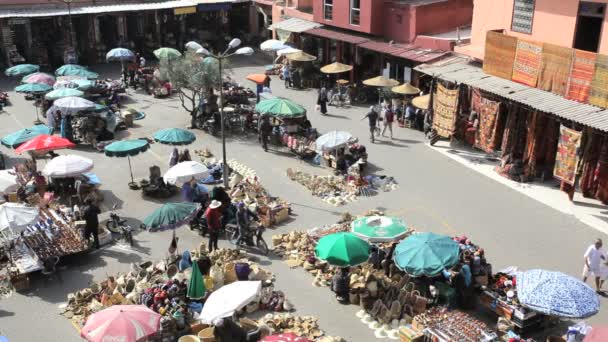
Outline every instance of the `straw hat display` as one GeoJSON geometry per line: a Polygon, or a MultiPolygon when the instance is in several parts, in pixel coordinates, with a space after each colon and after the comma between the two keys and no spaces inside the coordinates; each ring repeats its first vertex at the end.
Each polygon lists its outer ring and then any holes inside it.
{"type": "Polygon", "coordinates": [[[402,85],[391,88],[392,92],[399,94],[406,95],[416,95],[420,93],[420,89],[413,86],[409,83],[405,83],[402,85]]]}
{"type": "Polygon", "coordinates": [[[363,81],[363,84],[370,86],[379,87],[395,87],[399,85],[398,81],[393,79],[389,79],[383,76],[378,76],[373,78],[367,79],[363,81]]]}
{"type": "Polygon", "coordinates": [[[339,337],[331,337],[323,336],[326,334],[319,327],[317,318],[313,316],[296,316],[288,313],[286,314],[268,314],[258,321],[258,325],[266,326],[271,329],[273,334],[286,333],[292,333],[298,336],[305,337],[312,341],[340,342],[345,341],[339,337]],[[320,338],[325,337],[325,340],[320,338]]]}
{"type": "Polygon", "coordinates": [[[327,65],[323,66],[320,70],[322,73],[330,74],[334,74],[346,72],[353,70],[353,66],[344,64],[338,62],[334,62],[334,63],[327,65]]]}
{"type": "Polygon", "coordinates": [[[426,95],[418,96],[412,100],[412,104],[416,107],[426,110],[429,109],[430,99],[430,95],[428,94],[426,95]]]}
{"type": "Polygon", "coordinates": [[[292,61],[307,62],[314,61],[318,58],[314,56],[301,51],[292,53],[285,55],[287,59],[291,60],[292,61]]]}

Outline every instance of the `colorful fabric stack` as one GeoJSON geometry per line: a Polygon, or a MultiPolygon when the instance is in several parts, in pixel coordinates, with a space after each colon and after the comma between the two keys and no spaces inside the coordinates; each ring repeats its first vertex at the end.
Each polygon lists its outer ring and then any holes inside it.
{"type": "Polygon", "coordinates": [[[578,161],[578,155],[577,153],[580,146],[582,136],[581,132],[570,129],[562,125],[560,128],[560,138],[558,144],[558,149],[556,157],[554,172],[554,176],[562,181],[572,185],[574,185],[578,161]]]}
{"type": "Polygon", "coordinates": [[[457,110],[459,89],[450,90],[438,83],[436,92],[433,97],[433,108],[434,112],[433,119],[433,127],[437,132],[439,136],[445,137],[449,137],[454,133],[455,125],[455,117],[457,110]]]}
{"type": "Polygon", "coordinates": [[[549,91],[562,96],[566,95],[568,83],[568,76],[572,66],[573,50],[570,48],[563,47],[547,43],[543,43],[542,60],[538,82],[538,88],[547,91],[549,91]]]}
{"type": "Polygon", "coordinates": [[[569,84],[566,98],[581,102],[588,102],[591,86],[594,75],[594,71],[597,53],[579,50],[574,50],[573,61],[569,76],[569,84]]]}
{"type": "Polygon", "coordinates": [[[500,107],[500,102],[492,101],[480,96],[479,103],[479,108],[478,112],[479,116],[479,127],[475,141],[475,147],[489,153],[493,152],[496,148],[496,138],[497,119],[500,107]]]}
{"type": "Polygon", "coordinates": [[[522,39],[518,39],[515,60],[513,65],[512,80],[519,83],[533,87],[536,87],[540,68],[541,68],[541,59],[543,48],[542,43],[522,39]]]}
{"type": "Polygon", "coordinates": [[[601,107],[608,108],[608,56],[599,54],[597,54],[593,78],[588,103],[594,105],[601,107]]]}
{"type": "Polygon", "coordinates": [[[515,57],[517,44],[517,38],[492,31],[488,31],[486,37],[485,56],[482,70],[488,74],[507,79],[511,79],[515,57]]]}

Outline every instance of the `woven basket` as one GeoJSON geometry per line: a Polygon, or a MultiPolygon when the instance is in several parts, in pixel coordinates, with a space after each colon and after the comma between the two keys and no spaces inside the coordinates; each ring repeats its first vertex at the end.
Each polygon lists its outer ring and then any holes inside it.
{"type": "Polygon", "coordinates": [[[214,327],[209,327],[200,331],[197,335],[201,342],[215,342],[216,340],[214,334],[214,327]]]}

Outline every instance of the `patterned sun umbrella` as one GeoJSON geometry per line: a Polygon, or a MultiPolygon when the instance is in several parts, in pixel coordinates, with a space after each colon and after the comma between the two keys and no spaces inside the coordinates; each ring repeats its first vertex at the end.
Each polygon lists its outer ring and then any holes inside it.
{"type": "Polygon", "coordinates": [[[113,61],[120,61],[118,62],[130,61],[134,59],[135,58],[135,54],[130,50],[125,48],[115,48],[111,50],[106,54],[106,61],[110,62],[113,61]]]}
{"type": "Polygon", "coordinates": [[[353,233],[364,239],[366,239],[371,242],[385,242],[398,241],[407,235],[410,231],[402,218],[383,216],[365,216],[352,221],[351,226],[353,233]]]}

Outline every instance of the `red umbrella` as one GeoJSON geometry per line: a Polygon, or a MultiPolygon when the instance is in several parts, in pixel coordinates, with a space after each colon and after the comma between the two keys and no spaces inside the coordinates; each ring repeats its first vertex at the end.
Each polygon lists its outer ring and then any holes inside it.
{"type": "Polygon", "coordinates": [[[57,136],[53,136],[44,134],[36,137],[24,143],[18,147],[15,151],[18,153],[22,153],[27,151],[31,151],[42,152],[75,147],[76,145],[67,139],[57,136]]]}
{"type": "Polygon", "coordinates": [[[583,342],[603,342],[608,341],[608,327],[604,326],[600,327],[596,327],[592,328],[590,334],[589,332],[583,340],[583,342]]]}
{"type": "Polygon", "coordinates": [[[304,337],[300,337],[292,333],[282,333],[284,334],[273,335],[265,337],[264,338],[259,341],[261,342],[312,342],[304,337]]]}
{"type": "Polygon", "coordinates": [[[91,342],[114,341],[125,341],[136,342],[145,341],[147,337],[157,333],[160,328],[160,322],[161,316],[153,311],[142,305],[115,305],[91,315],[87,320],[85,325],[80,332],[82,337],[91,342]]]}

